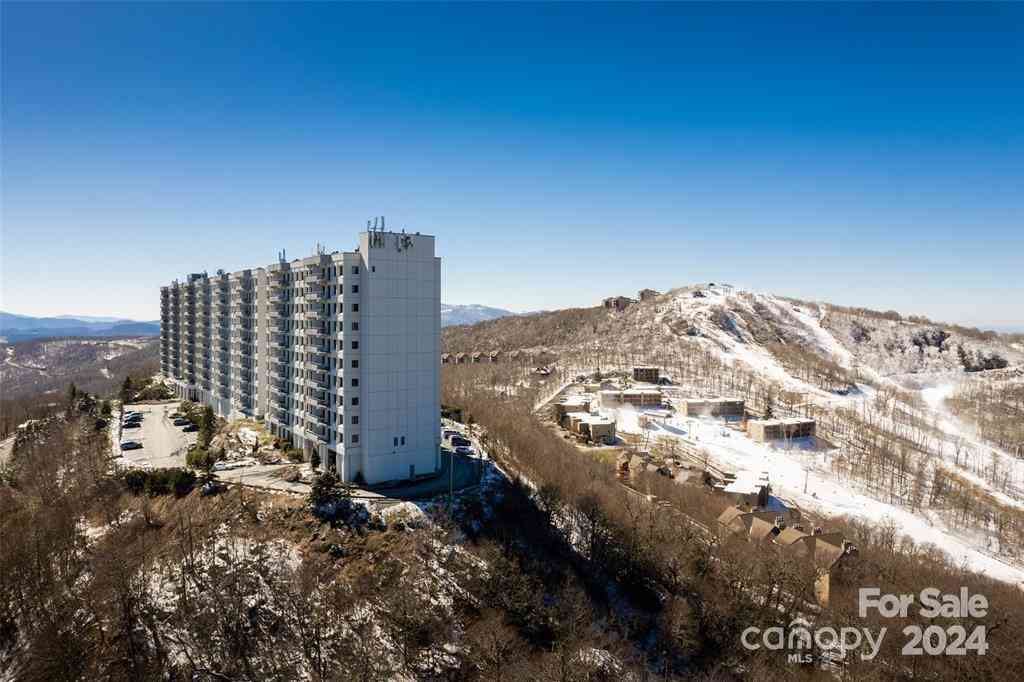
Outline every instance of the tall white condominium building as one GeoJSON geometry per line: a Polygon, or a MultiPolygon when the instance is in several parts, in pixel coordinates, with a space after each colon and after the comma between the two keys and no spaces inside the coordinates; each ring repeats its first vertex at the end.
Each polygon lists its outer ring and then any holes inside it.
{"type": "Polygon", "coordinates": [[[222,417],[263,419],[271,432],[304,451],[307,461],[317,454],[323,468],[334,468],[344,480],[374,483],[411,478],[440,470],[440,258],[435,257],[433,236],[370,230],[359,235],[359,246],[352,252],[319,253],[311,257],[233,273],[194,274],[161,288],[161,371],[172,381],[178,397],[208,404],[222,417]]]}

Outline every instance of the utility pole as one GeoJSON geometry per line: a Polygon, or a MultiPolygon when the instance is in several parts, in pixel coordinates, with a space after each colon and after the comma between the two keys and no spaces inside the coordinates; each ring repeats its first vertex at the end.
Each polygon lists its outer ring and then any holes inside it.
{"type": "Polygon", "coordinates": [[[805,477],[804,494],[808,493],[807,492],[809,475],[809,470],[805,468],[805,477]]]}

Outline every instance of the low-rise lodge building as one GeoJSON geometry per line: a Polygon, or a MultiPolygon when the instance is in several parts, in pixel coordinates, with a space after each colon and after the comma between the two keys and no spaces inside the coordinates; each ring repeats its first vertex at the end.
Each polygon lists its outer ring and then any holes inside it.
{"type": "Polygon", "coordinates": [[[576,394],[568,396],[555,404],[555,412],[556,420],[559,424],[563,424],[563,419],[568,413],[575,412],[590,412],[592,399],[588,396],[576,394]]]}
{"type": "Polygon", "coordinates": [[[613,389],[599,391],[600,404],[604,407],[609,407],[628,404],[637,407],[661,407],[663,403],[662,390],[655,388],[635,388],[623,390],[613,389]]]}
{"type": "Polygon", "coordinates": [[[633,367],[633,381],[642,382],[655,384],[659,383],[660,375],[659,367],[643,366],[633,367]]]}
{"type": "Polygon", "coordinates": [[[564,417],[569,431],[579,437],[592,443],[612,444],[616,439],[615,420],[587,412],[567,412],[564,417]]]}
{"type": "Polygon", "coordinates": [[[645,301],[653,299],[659,295],[659,292],[652,289],[647,288],[641,289],[638,293],[638,297],[640,301],[645,301]]]}
{"type": "Polygon", "coordinates": [[[816,432],[816,423],[814,419],[800,418],[786,418],[784,419],[757,420],[747,421],[747,432],[750,438],[757,442],[768,442],[778,440],[787,440],[799,438],[814,437],[816,432]]]}
{"type": "Polygon", "coordinates": [[[738,507],[729,507],[718,518],[719,531],[725,535],[739,536],[763,549],[775,546],[780,551],[790,554],[813,567],[815,596],[821,606],[827,606],[831,598],[832,589],[837,580],[842,580],[844,574],[858,556],[857,548],[846,541],[842,533],[823,533],[819,527],[809,534],[800,526],[788,525],[784,516],[769,510],[746,511],[738,507]]]}
{"type": "Polygon", "coordinates": [[[745,414],[745,401],[737,399],[715,398],[711,399],[685,399],[685,414],[690,417],[707,416],[742,419],[745,414]]]}
{"type": "Polygon", "coordinates": [[[629,306],[637,302],[636,301],[627,297],[621,296],[617,296],[613,297],[610,297],[603,300],[603,306],[607,309],[619,311],[624,311],[629,306]]]}
{"type": "Polygon", "coordinates": [[[736,478],[724,486],[721,492],[730,497],[733,503],[738,506],[755,508],[767,506],[771,490],[768,471],[758,473],[747,470],[742,470],[736,473],[736,478]]]}

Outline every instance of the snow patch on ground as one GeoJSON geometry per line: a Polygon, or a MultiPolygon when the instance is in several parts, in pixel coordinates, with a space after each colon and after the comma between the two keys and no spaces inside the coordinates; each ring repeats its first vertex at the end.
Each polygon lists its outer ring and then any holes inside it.
{"type": "Polygon", "coordinates": [[[774,495],[795,503],[799,508],[830,516],[846,515],[876,522],[892,521],[900,532],[920,543],[933,544],[970,569],[1009,583],[1024,584],[1024,568],[1006,562],[992,555],[999,548],[984,546],[985,539],[964,537],[960,531],[949,528],[936,515],[918,515],[904,508],[882,502],[866,493],[857,481],[840,479],[832,470],[831,460],[836,451],[814,449],[816,445],[805,438],[765,445],[755,442],[742,433],[726,427],[723,421],[710,418],[675,417],[649,420],[647,430],[640,428],[640,416],[647,411],[626,407],[601,412],[616,418],[618,432],[649,436],[651,440],[661,437],[674,438],[691,447],[704,448],[709,454],[713,463],[726,470],[768,471],[774,495]]]}

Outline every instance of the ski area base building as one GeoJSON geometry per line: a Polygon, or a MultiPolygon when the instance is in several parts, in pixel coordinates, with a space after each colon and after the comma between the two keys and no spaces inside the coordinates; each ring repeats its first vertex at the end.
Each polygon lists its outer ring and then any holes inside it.
{"type": "Polygon", "coordinates": [[[435,257],[434,236],[368,230],[360,234],[355,251],[326,253],[232,273],[194,274],[161,288],[161,372],[171,381],[178,397],[211,405],[219,416],[229,419],[249,418],[264,421],[269,431],[303,450],[306,460],[319,459],[321,468],[336,470],[341,479],[371,484],[412,478],[440,471],[440,258],[435,257]]]}

